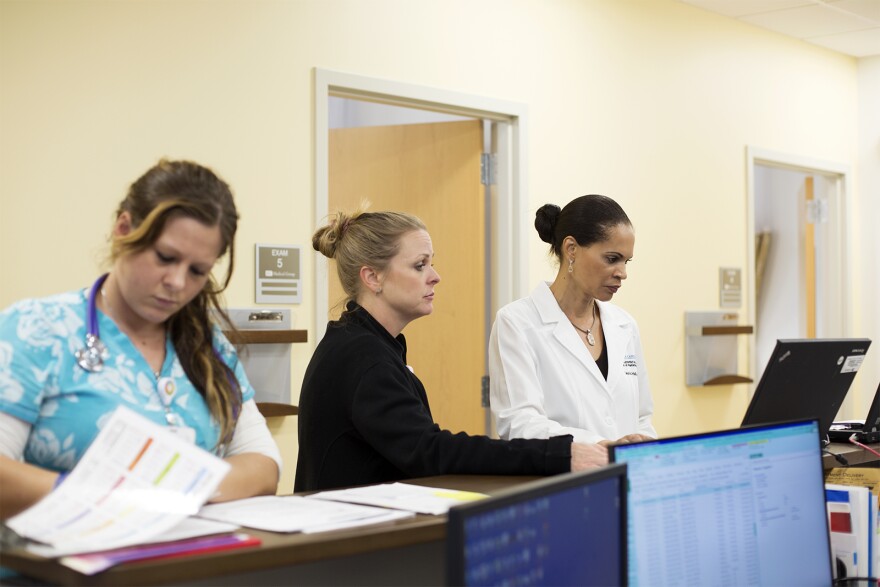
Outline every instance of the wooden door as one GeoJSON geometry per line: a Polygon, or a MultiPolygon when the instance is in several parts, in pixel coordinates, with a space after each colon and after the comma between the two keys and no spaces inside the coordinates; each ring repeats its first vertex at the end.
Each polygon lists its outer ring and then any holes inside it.
{"type": "MultiPolygon", "coordinates": [[[[808,216],[803,229],[804,237],[804,281],[806,313],[806,338],[816,338],[816,256],[815,252],[816,238],[814,224],[814,220],[808,216]]],[[[811,205],[815,205],[814,192],[814,176],[807,176],[804,181],[804,189],[805,209],[809,210],[811,205]]]]}
{"type": "MultiPolygon", "coordinates": [[[[485,217],[484,192],[480,179],[482,128],[480,120],[341,129],[331,129],[329,140],[329,211],[352,211],[365,199],[370,201],[370,211],[391,210],[414,214],[424,222],[432,239],[435,255],[434,264],[442,279],[436,289],[433,314],[414,321],[404,330],[408,345],[408,362],[425,386],[435,421],[443,428],[475,434],[485,434],[485,413],[480,402],[480,380],[485,370],[486,335],[485,330],[485,217]]],[[[328,270],[330,319],[337,319],[342,309],[343,294],[337,278],[335,264],[331,261],[328,270]]]]}

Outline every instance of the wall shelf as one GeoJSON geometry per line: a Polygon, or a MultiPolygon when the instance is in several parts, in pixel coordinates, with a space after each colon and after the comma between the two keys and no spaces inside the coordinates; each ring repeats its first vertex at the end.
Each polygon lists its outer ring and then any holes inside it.
{"type": "Polygon", "coordinates": [[[701,384],[705,386],[714,385],[724,385],[740,383],[749,383],[753,381],[751,378],[738,375],[722,375],[711,378],[701,384]]]}
{"type": "Polygon", "coordinates": [[[248,378],[255,391],[255,400],[260,413],[266,418],[298,415],[298,407],[290,403],[291,344],[308,342],[308,331],[303,329],[291,329],[292,317],[289,309],[264,309],[242,308],[228,310],[229,317],[236,329],[223,331],[228,340],[240,350],[239,355],[248,378]]]}
{"type": "Polygon", "coordinates": [[[299,414],[298,413],[298,407],[294,405],[271,402],[257,402],[257,407],[263,417],[279,417],[299,414]]]}
{"type": "Polygon", "coordinates": [[[742,326],[706,326],[696,327],[689,329],[688,334],[690,336],[703,336],[726,335],[749,334],[753,334],[753,327],[744,325],[742,326]]]}
{"type": "Polygon", "coordinates": [[[232,344],[236,345],[247,344],[268,344],[291,343],[302,343],[308,341],[307,330],[246,330],[242,329],[237,331],[224,331],[224,333],[232,344]]]}
{"type": "Polygon", "coordinates": [[[738,314],[734,312],[685,312],[686,351],[686,385],[693,386],[727,385],[753,382],[750,377],[738,374],[738,355],[739,347],[736,335],[751,334],[755,331],[752,326],[737,324],[738,314]]]}

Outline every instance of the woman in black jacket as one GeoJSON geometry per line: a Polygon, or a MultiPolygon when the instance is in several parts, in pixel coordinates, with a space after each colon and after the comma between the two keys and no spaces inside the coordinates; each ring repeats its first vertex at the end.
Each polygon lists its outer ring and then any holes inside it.
{"type": "Polygon", "coordinates": [[[339,321],[331,321],[307,368],[299,401],[299,449],[294,491],[319,490],[445,474],[548,475],[606,465],[607,449],[598,445],[573,444],[571,435],[542,439],[499,440],[442,430],[433,420],[424,387],[406,364],[406,341],[401,331],[409,322],[432,312],[435,285],[441,280],[432,265],[433,251],[430,236],[418,217],[394,212],[359,212],[349,215],[342,213],[313,235],[313,247],[336,262],[340,282],[349,299],[339,321]]]}

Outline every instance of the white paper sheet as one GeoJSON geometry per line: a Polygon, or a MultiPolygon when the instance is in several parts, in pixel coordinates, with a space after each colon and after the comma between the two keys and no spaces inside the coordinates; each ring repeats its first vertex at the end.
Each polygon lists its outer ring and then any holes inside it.
{"type": "Polygon", "coordinates": [[[236,524],[245,527],[277,532],[301,532],[308,533],[345,528],[411,517],[412,513],[344,503],[323,502],[298,496],[261,496],[230,502],[204,505],[198,514],[199,517],[236,524]]]}
{"type": "Polygon", "coordinates": [[[445,513],[453,506],[487,497],[487,495],[480,493],[399,483],[392,483],[347,489],[326,491],[310,495],[305,499],[330,500],[377,506],[426,514],[440,515],[445,513]]]}
{"type": "Polygon", "coordinates": [[[197,512],[202,504],[212,495],[230,468],[229,464],[192,444],[187,443],[164,428],[121,406],[110,417],[73,471],[60,486],[35,505],[7,521],[8,526],[22,536],[53,547],[60,553],[90,552],[149,542],[157,536],[179,524],[184,518],[197,512]]]}

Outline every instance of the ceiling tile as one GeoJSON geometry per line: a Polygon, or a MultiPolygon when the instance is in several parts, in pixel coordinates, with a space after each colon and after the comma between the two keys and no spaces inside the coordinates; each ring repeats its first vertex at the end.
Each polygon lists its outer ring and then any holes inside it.
{"type": "Polygon", "coordinates": [[[833,9],[840,9],[866,18],[871,20],[880,27],[880,1],[876,0],[836,0],[828,4],[833,9]]]}
{"type": "Polygon", "coordinates": [[[840,52],[857,57],[868,57],[876,55],[880,55],[880,27],[861,31],[813,38],[809,38],[809,42],[840,52]]]}
{"type": "Polygon", "coordinates": [[[709,11],[718,13],[726,16],[737,17],[753,14],[798,7],[814,5],[814,0],[696,0],[680,0],[683,2],[709,11]]]}
{"type": "Polygon", "coordinates": [[[818,5],[814,5],[758,14],[743,16],[740,20],[801,39],[854,31],[861,31],[872,25],[863,18],[818,5]]]}
{"type": "Polygon", "coordinates": [[[815,44],[836,51],[856,57],[866,57],[880,54],[880,0],[678,0],[683,3],[815,44]]]}

